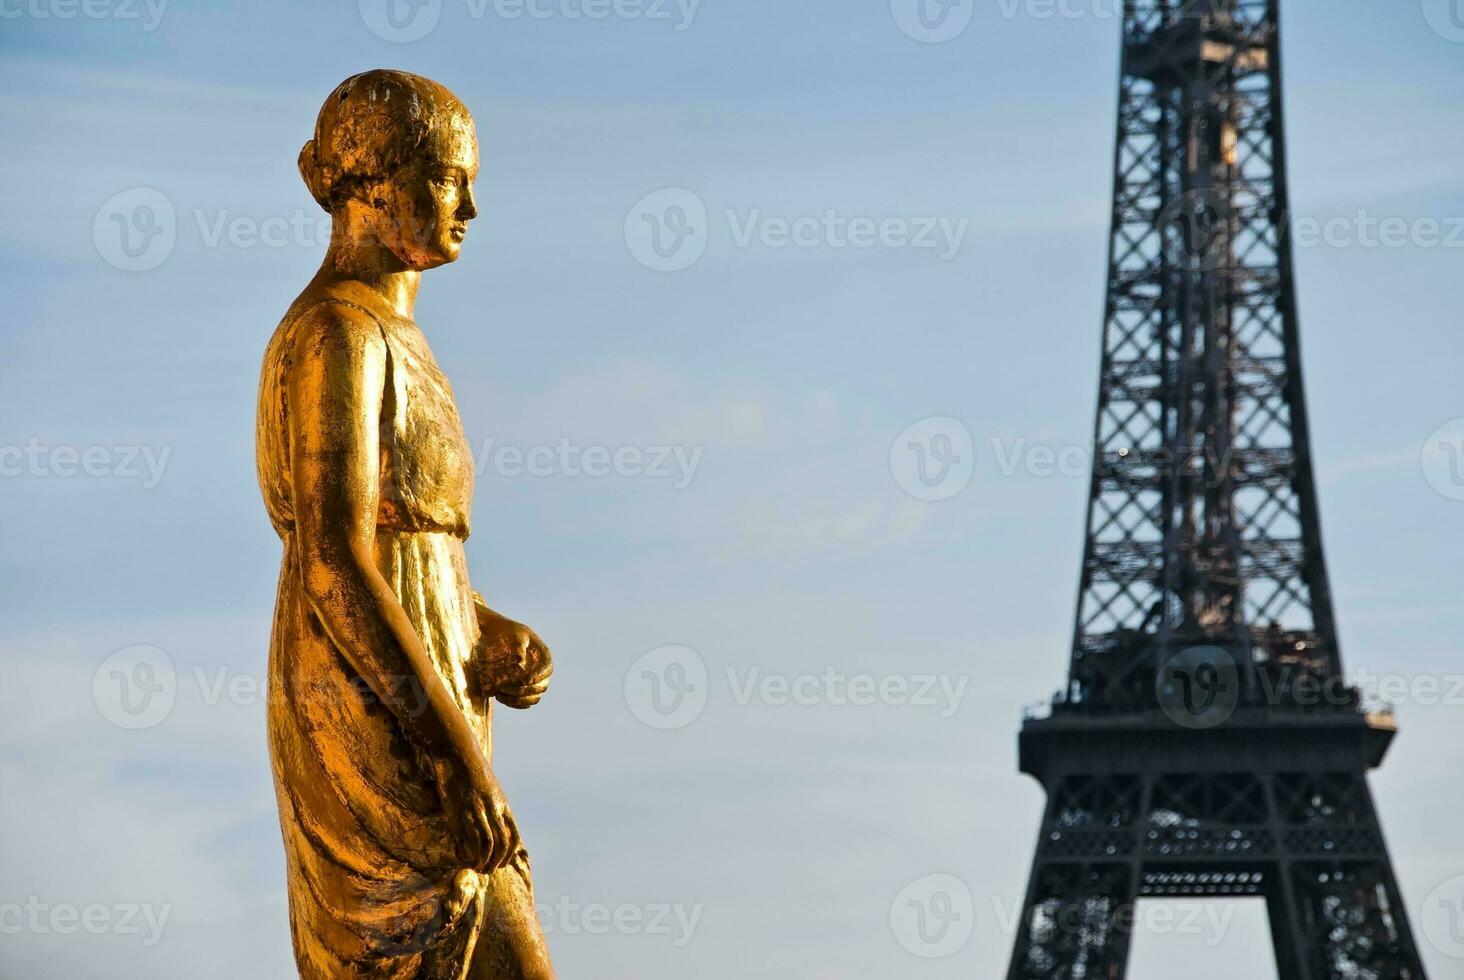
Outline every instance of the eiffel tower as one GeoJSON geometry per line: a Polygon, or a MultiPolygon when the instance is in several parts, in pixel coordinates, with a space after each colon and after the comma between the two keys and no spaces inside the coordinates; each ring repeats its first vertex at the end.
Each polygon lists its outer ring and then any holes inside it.
{"type": "Polygon", "coordinates": [[[1320,530],[1300,360],[1288,216],[1278,0],[1126,0],[1103,352],[1086,539],[1068,681],[1045,713],[1028,714],[1019,738],[1020,769],[1041,781],[1048,795],[1008,980],[1123,980],[1138,899],[1265,899],[1281,980],[1426,980],[1364,774],[1380,765],[1396,729],[1387,712],[1369,712],[1360,694],[1344,683],[1320,530]]]}

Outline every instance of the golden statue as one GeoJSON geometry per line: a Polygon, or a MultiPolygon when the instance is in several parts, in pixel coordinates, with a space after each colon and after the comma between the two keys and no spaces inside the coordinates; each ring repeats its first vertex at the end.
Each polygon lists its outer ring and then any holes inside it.
{"type": "Polygon", "coordinates": [[[286,313],[264,356],[257,424],[257,463],[266,508],[284,547],[269,661],[269,740],[287,861],[290,921],[298,970],[305,980],[359,977],[423,980],[541,980],[554,975],[535,914],[528,857],[491,765],[491,700],[526,709],[543,697],[552,668],[548,650],[531,630],[492,611],[470,586],[464,554],[475,471],[451,391],[412,315],[422,272],[456,260],[475,206],[478,147],[471,114],[446,88],[424,77],[377,69],[349,78],[328,97],[298,161],[313,197],[332,215],[332,240],[320,270],[286,313]]]}

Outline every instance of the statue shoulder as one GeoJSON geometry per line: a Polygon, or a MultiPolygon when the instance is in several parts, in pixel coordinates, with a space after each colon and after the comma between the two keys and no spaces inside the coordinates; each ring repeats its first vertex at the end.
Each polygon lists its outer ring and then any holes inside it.
{"type": "Polygon", "coordinates": [[[366,307],[346,298],[326,293],[302,295],[281,325],[278,339],[282,347],[296,357],[340,356],[373,358],[386,356],[386,344],[381,323],[377,315],[366,307]]]}

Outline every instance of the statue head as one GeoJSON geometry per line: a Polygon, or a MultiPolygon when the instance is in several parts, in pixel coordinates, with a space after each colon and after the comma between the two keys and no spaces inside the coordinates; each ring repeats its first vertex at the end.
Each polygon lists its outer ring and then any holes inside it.
{"type": "Polygon", "coordinates": [[[330,95],[320,110],[313,138],[304,145],[299,156],[299,170],[316,201],[336,218],[336,234],[379,242],[408,268],[422,271],[457,259],[469,221],[478,215],[472,188],[478,169],[478,147],[473,119],[461,101],[442,85],[422,76],[379,68],[347,78],[330,95]]]}

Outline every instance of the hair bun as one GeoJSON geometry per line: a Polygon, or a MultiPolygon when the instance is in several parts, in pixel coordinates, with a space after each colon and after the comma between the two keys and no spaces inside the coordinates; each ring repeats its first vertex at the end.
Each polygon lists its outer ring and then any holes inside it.
{"type": "Polygon", "coordinates": [[[315,139],[310,139],[303,145],[298,158],[299,171],[312,196],[323,209],[331,211],[330,196],[331,190],[330,183],[318,155],[315,139]]]}

